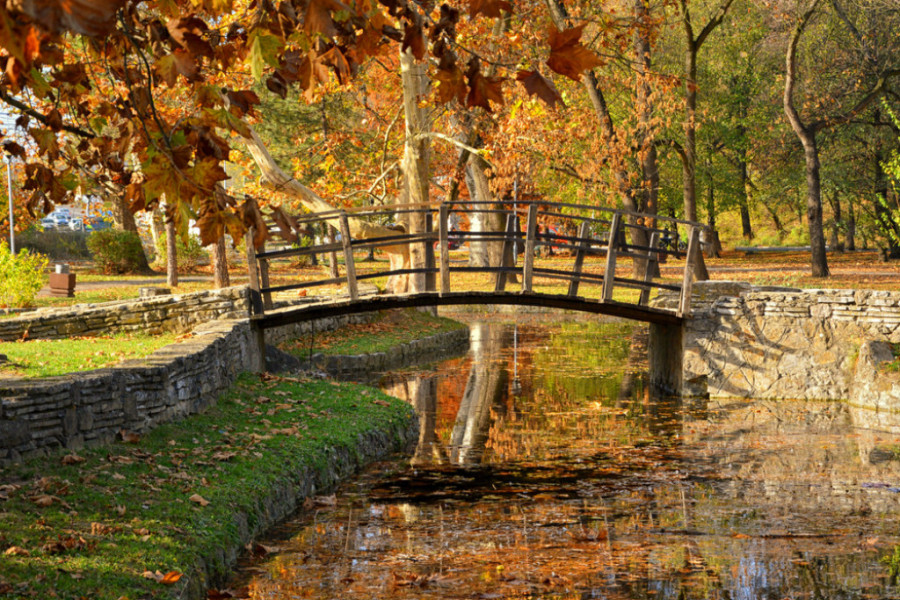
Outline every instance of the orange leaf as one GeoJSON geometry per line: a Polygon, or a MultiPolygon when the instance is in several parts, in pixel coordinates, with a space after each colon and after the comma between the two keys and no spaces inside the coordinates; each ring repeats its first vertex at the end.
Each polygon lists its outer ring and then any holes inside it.
{"type": "Polygon", "coordinates": [[[183,574],[179,572],[175,571],[170,571],[163,576],[158,582],[167,585],[171,585],[179,581],[183,574]]]}
{"type": "Polygon", "coordinates": [[[210,502],[198,494],[194,494],[188,498],[189,500],[200,505],[205,507],[210,504],[210,502]]]}
{"type": "Polygon", "coordinates": [[[553,28],[550,33],[549,44],[551,48],[551,53],[546,64],[554,71],[576,81],[580,81],[582,72],[603,64],[602,60],[579,41],[585,25],[581,25],[576,27],[560,31],[553,28]]]}

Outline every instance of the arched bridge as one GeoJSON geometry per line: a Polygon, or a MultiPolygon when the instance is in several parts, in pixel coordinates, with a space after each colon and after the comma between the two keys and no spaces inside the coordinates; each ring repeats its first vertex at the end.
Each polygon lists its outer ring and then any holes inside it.
{"type": "Polygon", "coordinates": [[[560,308],[621,317],[662,325],[678,325],[689,312],[693,265],[700,251],[700,224],[676,219],[577,204],[537,202],[482,203],[392,206],[351,211],[336,211],[292,217],[278,212],[268,240],[281,236],[293,243],[276,249],[253,248],[251,231],[248,235],[248,261],[253,301],[251,321],[257,330],[320,317],[402,307],[474,304],[509,304],[560,308]],[[285,275],[285,268],[273,269],[273,263],[306,260],[314,256],[328,264],[315,275],[285,275]],[[383,282],[387,285],[406,279],[416,291],[405,293],[366,292],[364,282],[383,282]],[[661,289],[677,293],[680,300],[674,310],[649,306],[649,299],[661,289]],[[684,259],[684,266],[673,273],[669,262],[660,277],[660,265],[671,259],[684,259]],[[383,252],[391,257],[390,266],[378,258],[383,252]],[[317,296],[316,291],[330,288],[328,294],[317,296]],[[296,304],[297,295],[305,295],[303,304],[296,304]],[[283,304],[279,298],[290,298],[295,301],[283,304]],[[335,295],[335,285],[346,290],[335,295]]]}

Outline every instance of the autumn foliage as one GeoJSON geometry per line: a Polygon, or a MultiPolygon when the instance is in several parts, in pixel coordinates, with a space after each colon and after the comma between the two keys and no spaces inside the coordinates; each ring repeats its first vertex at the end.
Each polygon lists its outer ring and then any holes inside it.
{"type": "MultiPolygon", "coordinates": [[[[312,98],[317,88],[333,80],[346,86],[369,59],[394,53],[396,46],[432,63],[436,103],[452,102],[489,111],[504,103],[504,86],[520,81],[528,92],[551,104],[563,104],[552,82],[537,69],[502,72],[486,68],[476,53],[462,58],[456,30],[462,19],[494,19],[515,8],[505,0],[469,0],[457,6],[424,7],[405,0],[297,0],[274,2],[267,0],[155,0],[141,3],[128,0],[20,0],[0,9],[0,62],[3,66],[0,99],[18,114],[17,135],[1,142],[6,153],[24,161],[27,208],[33,213],[46,212],[84,192],[125,196],[133,212],[154,207],[164,200],[170,217],[177,222],[196,219],[205,245],[228,232],[237,240],[248,226],[261,225],[262,213],[255,197],[235,197],[220,184],[228,178],[224,167],[261,103],[253,82],[282,97],[294,86],[312,98]]],[[[583,28],[551,32],[547,67],[573,79],[600,60],[579,41],[583,28]]]]}

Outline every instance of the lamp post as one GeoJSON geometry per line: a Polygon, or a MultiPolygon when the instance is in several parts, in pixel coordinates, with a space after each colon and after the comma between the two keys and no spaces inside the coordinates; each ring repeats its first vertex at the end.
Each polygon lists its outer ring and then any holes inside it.
{"type": "Polygon", "coordinates": [[[9,225],[10,247],[11,254],[14,255],[16,251],[15,246],[14,221],[13,200],[13,193],[11,171],[12,158],[8,155],[4,155],[3,159],[7,166],[8,184],[9,225]]]}

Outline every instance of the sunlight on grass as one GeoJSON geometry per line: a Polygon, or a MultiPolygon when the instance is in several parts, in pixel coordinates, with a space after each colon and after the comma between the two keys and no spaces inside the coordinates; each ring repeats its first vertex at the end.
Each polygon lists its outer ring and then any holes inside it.
{"type": "Polygon", "coordinates": [[[11,342],[0,342],[0,354],[5,354],[10,362],[0,364],[0,375],[7,377],[39,378],[97,369],[114,365],[126,360],[146,357],[156,350],[175,342],[178,337],[174,334],[151,335],[123,334],[98,337],[82,337],[58,340],[31,340],[11,342]]]}

